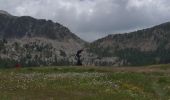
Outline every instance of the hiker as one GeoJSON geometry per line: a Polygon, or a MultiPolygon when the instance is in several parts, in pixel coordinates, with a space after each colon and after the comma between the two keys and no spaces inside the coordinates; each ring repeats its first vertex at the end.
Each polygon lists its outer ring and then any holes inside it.
{"type": "Polygon", "coordinates": [[[78,50],[76,55],[77,59],[77,64],[75,65],[82,66],[81,55],[81,53],[85,50],[82,49],[80,50],[78,50]]]}

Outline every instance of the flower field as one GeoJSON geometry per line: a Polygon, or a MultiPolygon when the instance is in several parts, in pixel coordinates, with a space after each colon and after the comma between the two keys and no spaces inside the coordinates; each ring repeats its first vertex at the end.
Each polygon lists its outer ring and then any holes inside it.
{"type": "Polygon", "coordinates": [[[156,65],[158,66],[135,67],[118,67],[112,68],[114,67],[54,67],[32,68],[10,69],[0,69],[0,100],[170,100],[170,65],[156,65]]]}

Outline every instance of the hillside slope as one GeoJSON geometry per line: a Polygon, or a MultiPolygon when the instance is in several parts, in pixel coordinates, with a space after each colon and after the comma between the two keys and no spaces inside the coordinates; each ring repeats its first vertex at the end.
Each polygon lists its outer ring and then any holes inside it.
{"type": "Polygon", "coordinates": [[[57,65],[70,64],[75,63],[75,59],[74,55],[79,49],[83,48],[86,43],[86,42],[82,40],[74,34],[67,28],[61,24],[52,22],[51,20],[37,19],[27,16],[20,16],[22,17],[13,16],[8,13],[4,11],[0,11],[0,65],[3,66],[12,66],[16,64],[14,63],[19,63],[25,66],[30,66],[57,65]]]}
{"type": "Polygon", "coordinates": [[[85,48],[82,55],[83,65],[110,66],[116,66],[139,65],[144,65],[166,63],[170,63],[170,22],[165,23],[154,27],[150,28],[129,33],[109,35],[101,39],[97,40],[92,43],[87,43],[78,37],[74,34],[66,27],[58,23],[55,23],[50,20],[38,19],[33,18],[29,16],[25,16],[17,17],[19,16],[14,16],[4,11],[0,11],[0,66],[7,67],[14,66],[19,63],[23,66],[36,66],[59,65],[75,65],[76,61],[75,53],[79,50],[85,48]]]}
{"type": "MultiPolygon", "coordinates": [[[[116,58],[119,60],[115,61],[120,65],[144,65],[148,64],[165,63],[170,63],[170,22],[169,22],[154,27],[129,33],[121,34],[109,35],[92,43],[91,44],[89,48],[89,52],[91,52],[95,54],[100,58],[108,57],[112,58],[116,58]]],[[[110,59],[114,64],[115,60],[110,59]]]]}

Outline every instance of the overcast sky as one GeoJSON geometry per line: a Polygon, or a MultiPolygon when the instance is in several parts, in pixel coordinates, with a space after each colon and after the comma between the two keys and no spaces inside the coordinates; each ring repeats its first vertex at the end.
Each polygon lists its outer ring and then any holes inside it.
{"type": "Polygon", "coordinates": [[[54,21],[54,22],[58,22],[68,27],[71,31],[87,41],[92,41],[96,39],[100,38],[109,34],[128,32],[153,26],[162,23],[169,21],[170,21],[170,0],[0,0],[0,9],[3,10],[7,11],[12,14],[18,16],[28,15],[37,18],[50,19],[54,21]]]}

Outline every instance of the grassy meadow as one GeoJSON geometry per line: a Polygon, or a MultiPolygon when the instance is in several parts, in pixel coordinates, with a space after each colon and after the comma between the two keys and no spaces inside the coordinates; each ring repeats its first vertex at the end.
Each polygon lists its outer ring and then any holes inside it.
{"type": "Polygon", "coordinates": [[[135,67],[69,67],[51,67],[31,68],[9,69],[0,69],[0,100],[170,100],[170,65],[159,65],[155,66],[135,67]]]}

